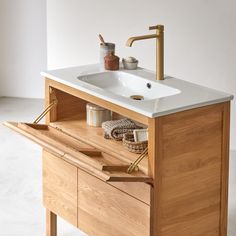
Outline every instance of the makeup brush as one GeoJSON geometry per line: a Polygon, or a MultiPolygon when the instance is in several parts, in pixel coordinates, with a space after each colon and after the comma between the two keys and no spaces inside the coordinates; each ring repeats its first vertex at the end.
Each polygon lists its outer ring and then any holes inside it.
{"type": "Polygon", "coordinates": [[[105,41],[104,40],[104,39],[101,34],[99,34],[99,38],[101,42],[102,45],[106,45],[105,41]]]}

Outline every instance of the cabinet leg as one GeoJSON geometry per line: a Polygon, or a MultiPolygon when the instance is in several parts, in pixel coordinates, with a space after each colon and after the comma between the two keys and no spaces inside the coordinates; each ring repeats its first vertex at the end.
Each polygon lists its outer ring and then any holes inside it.
{"type": "Polygon", "coordinates": [[[57,215],[50,211],[51,210],[46,209],[46,236],[57,236],[57,215]]]}

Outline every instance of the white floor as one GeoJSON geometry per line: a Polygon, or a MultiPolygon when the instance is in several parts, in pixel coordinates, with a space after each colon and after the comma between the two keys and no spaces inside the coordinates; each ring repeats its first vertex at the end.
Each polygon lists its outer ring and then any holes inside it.
{"type": "MultiPolygon", "coordinates": [[[[5,127],[0,124],[0,236],[40,236],[45,235],[45,212],[41,202],[41,148],[37,145],[5,127]]],[[[34,99],[0,98],[0,122],[8,120],[15,121],[25,121],[32,122],[43,109],[43,100],[34,99]]],[[[236,236],[236,151],[231,151],[230,170],[229,212],[229,236],[236,236]]],[[[84,235],[72,226],[59,219],[58,226],[58,236],[79,236],[84,235]]]]}

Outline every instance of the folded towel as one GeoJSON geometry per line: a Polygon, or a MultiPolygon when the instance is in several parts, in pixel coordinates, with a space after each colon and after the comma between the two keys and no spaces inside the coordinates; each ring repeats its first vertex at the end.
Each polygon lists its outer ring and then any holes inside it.
{"type": "Polygon", "coordinates": [[[135,122],[129,119],[125,118],[124,119],[109,121],[107,121],[102,123],[102,127],[104,130],[104,138],[110,139],[121,140],[123,139],[123,136],[125,133],[133,131],[135,129],[139,129],[143,128],[135,124],[135,122]]]}

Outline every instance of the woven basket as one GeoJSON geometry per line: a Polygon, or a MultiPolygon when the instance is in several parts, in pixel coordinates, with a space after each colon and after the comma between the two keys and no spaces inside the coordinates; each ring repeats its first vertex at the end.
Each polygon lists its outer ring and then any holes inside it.
{"type": "Polygon", "coordinates": [[[127,133],[125,134],[124,135],[123,140],[123,144],[125,148],[131,152],[136,153],[141,153],[146,149],[148,145],[148,141],[135,142],[134,140],[134,136],[133,133],[127,133]]]}

